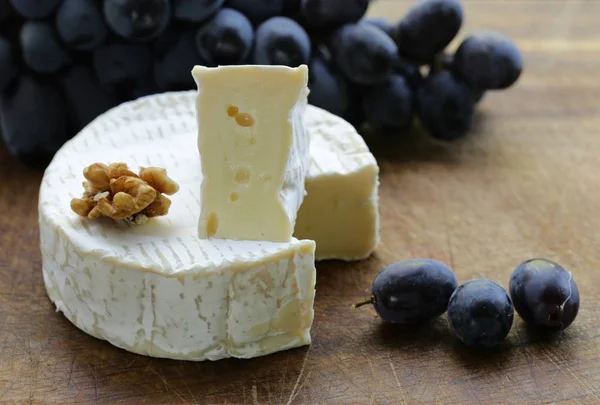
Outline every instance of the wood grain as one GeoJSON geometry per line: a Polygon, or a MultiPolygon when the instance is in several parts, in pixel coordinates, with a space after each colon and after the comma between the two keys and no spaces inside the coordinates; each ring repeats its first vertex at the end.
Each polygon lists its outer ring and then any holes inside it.
{"type": "MultiPolygon", "coordinates": [[[[600,81],[597,74],[600,63],[600,1],[464,1],[467,23],[460,35],[483,27],[503,31],[515,39],[525,54],[526,72],[515,89],[487,95],[480,106],[475,131],[467,141],[449,148],[430,145],[415,133],[408,139],[368,138],[381,164],[381,206],[383,243],[371,260],[349,264],[335,262],[319,263],[312,346],[256,359],[193,363],[155,359],[130,354],[80,332],[55,310],[46,296],[42,283],[37,222],[37,192],[41,174],[22,168],[2,150],[0,160],[0,403],[36,403],[173,404],[177,403],[292,404],[340,403],[373,404],[443,403],[447,404],[600,403],[600,270],[600,81]],[[368,309],[351,312],[350,305],[364,295],[376,273],[386,264],[413,257],[431,257],[450,263],[461,281],[486,276],[506,286],[512,269],[520,262],[534,256],[550,257],[573,270],[583,300],[579,317],[569,329],[552,340],[534,334],[517,318],[504,347],[489,353],[473,353],[458,345],[448,332],[445,317],[424,328],[386,328],[368,309]]],[[[375,1],[371,14],[399,18],[409,3],[403,1],[375,1]]]]}

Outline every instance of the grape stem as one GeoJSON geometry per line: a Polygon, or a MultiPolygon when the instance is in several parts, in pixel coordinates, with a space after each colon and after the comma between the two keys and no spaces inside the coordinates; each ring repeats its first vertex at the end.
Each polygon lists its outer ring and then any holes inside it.
{"type": "Polygon", "coordinates": [[[353,305],[352,306],[353,309],[369,304],[373,304],[375,297],[373,296],[370,297],[365,299],[353,305]]]}

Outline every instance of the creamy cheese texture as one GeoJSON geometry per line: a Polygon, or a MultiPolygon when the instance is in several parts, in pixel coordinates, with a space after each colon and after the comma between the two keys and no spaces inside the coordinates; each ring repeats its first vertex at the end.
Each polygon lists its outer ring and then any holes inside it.
{"type": "Polygon", "coordinates": [[[47,169],[41,185],[39,200],[39,217],[44,280],[49,297],[71,322],[89,334],[132,352],[158,357],[192,360],[215,360],[227,357],[250,358],[309,344],[315,286],[314,241],[292,239],[284,243],[200,239],[197,235],[199,208],[199,161],[193,134],[195,123],[189,110],[193,103],[181,103],[181,96],[166,95],[123,105],[98,118],[59,151],[47,169]],[[103,218],[95,221],[79,217],[70,210],[70,198],[82,195],[83,168],[94,162],[106,161],[126,161],[134,170],[141,166],[161,166],[180,184],[180,191],[172,197],[172,205],[168,216],[155,218],[143,225],[132,225],[103,218]]]}
{"type": "MultiPolygon", "coordinates": [[[[197,236],[201,180],[196,128],[195,91],[155,95],[124,104],[99,117],[60,150],[45,173],[40,192],[39,213],[44,280],[49,297],[71,322],[87,333],[130,351],[151,356],[193,360],[214,360],[227,357],[248,358],[309,344],[315,283],[314,241],[293,239],[287,243],[279,243],[202,239],[197,236]],[[168,216],[155,218],[143,225],[131,225],[106,219],[92,221],[80,218],[69,209],[70,198],[82,196],[83,167],[95,162],[107,162],[125,161],[135,170],[140,166],[154,165],[166,168],[169,175],[179,183],[180,191],[173,198],[168,216]]],[[[377,165],[360,136],[344,121],[316,107],[307,106],[305,120],[311,139],[311,166],[306,179],[307,195],[298,215],[296,231],[317,242],[316,258],[354,259],[368,256],[378,242],[377,185],[377,165]]]]}
{"type": "Polygon", "coordinates": [[[260,240],[286,243],[292,238],[298,210],[305,196],[305,178],[309,165],[309,139],[303,124],[308,92],[308,69],[306,65],[298,67],[241,65],[210,68],[196,65],[192,72],[197,85],[198,148],[201,156],[201,210],[197,234],[202,238],[215,238],[239,240],[260,240]]]}
{"type": "Polygon", "coordinates": [[[307,116],[307,127],[311,140],[311,160],[306,182],[307,195],[298,213],[295,231],[295,237],[302,239],[307,238],[317,242],[316,256],[318,260],[327,259],[354,260],[368,258],[380,241],[379,230],[378,190],[379,186],[379,168],[363,139],[349,123],[321,109],[311,107],[307,116]]]}

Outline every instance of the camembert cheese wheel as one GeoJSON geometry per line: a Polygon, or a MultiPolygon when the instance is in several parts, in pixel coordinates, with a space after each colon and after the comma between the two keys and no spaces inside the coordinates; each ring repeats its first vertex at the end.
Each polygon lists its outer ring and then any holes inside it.
{"type": "MultiPolygon", "coordinates": [[[[39,217],[44,280],[49,297],[71,322],[87,333],[129,351],[150,356],[190,360],[215,360],[228,357],[250,358],[309,344],[315,288],[315,241],[294,239],[286,243],[200,239],[197,235],[200,199],[200,161],[196,144],[195,91],[149,96],[120,106],[97,118],[58,152],[44,174],[39,197],[39,217]],[[135,171],[141,166],[162,166],[181,188],[173,197],[169,214],[138,225],[106,218],[89,220],[72,213],[69,202],[82,194],[83,168],[95,162],[125,162],[135,171]]],[[[332,234],[331,226],[338,226],[348,244],[323,240],[324,256],[348,259],[368,256],[378,242],[377,183],[377,165],[360,137],[345,121],[309,105],[304,119],[311,137],[311,165],[322,157],[328,160],[310,171],[306,186],[308,194],[304,200],[319,199],[299,211],[296,229],[304,223],[303,234],[313,232],[317,241],[332,234]],[[326,225],[313,226],[319,213],[309,211],[319,203],[332,213],[326,225]],[[348,237],[349,221],[340,221],[349,212],[361,221],[355,241],[348,237]]]]}

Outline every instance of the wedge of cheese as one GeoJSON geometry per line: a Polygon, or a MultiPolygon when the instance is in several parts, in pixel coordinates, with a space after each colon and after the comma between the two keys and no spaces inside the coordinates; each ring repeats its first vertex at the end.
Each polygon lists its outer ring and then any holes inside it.
{"type": "Polygon", "coordinates": [[[198,234],[202,238],[217,238],[239,240],[261,240],[279,242],[288,242],[292,236],[298,210],[305,196],[305,178],[309,163],[309,144],[303,121],[308,92],[308,69],[305,65],[295,68],[280,66],[260,66],[244,65],[212,68],[197,66],[191,71],[198,87],[197,106],[198,128],[198,148],[200,152],[202,173],[201,198],[201,209],[198,234]]]}

